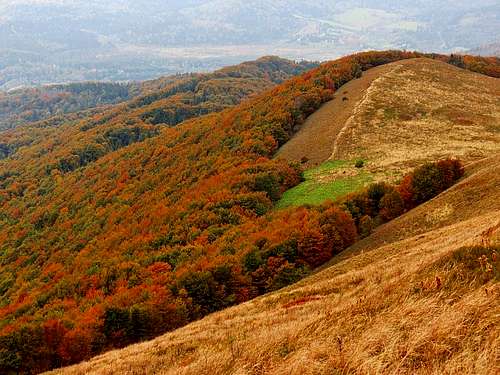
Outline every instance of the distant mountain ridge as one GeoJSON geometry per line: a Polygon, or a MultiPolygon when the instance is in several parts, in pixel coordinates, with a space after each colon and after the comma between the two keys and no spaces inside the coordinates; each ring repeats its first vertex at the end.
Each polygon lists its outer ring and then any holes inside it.
{"type": "Polygon", "coordinates": [[[98,82],[63,84],[15,90],[7,93],[0,92],[0,131],[6,129],[13,128],[17,126],[42,120],[55,115],[65,114],[109,104],[115,104],[132,98],[140,92],[140,84],[126,84],[98,82]]]}
{"type": "Polygon", "coordinates": [[[163,108],[158,110],[152,118],[153,123],[165,122],[173,125],[195,115],[204,114],[236,104],[245,96],[264,90],[274,84],[280,83],[317,65],[311,62],[297,62],[270,56],[230,67],[226,67],[216,72],[203,74],[190,74],[169,76],[150,81],[127,83],[89,82],[45,86],[34,88],[16,90],[6,93],[0,92],[0,131],[48,119],[53,116],[61,116],[83,110],[96,110],[100,107],[125,101],[137,97],[140,104],[156,102],[161,96],[163,108]],[[185,97],[182,103],[177,101],[166,104],[165,99],[175,94],[177,98],[181,93],[192,94],[192,98],[185,97]],[[217,106],[209,109],[209,102],[217,106]],[[170,111],[170,118],[166,118],[166,111],[170,111]],[[184,115],[175,115],[183,111],[184,115]]]}
{"type": "Polygon", "coordinates": [[[21,0],[3,2],[0,20],[0,90],[27,85],[88,80],[141,80],[177,72],[204,71],[269,54],[274,54],[293,59],[326,60],[357,51],[373,49],[399,49],[444,52],[464,51],[500,37],[500,5],[494,0],[465,1],[349,0],[340,2],[288,0],[195,0],[191,1],[131,0],[90,1],[48,0],[21,0]]]}
{"type": "Polygon", "coordinates": [[[468,52],[475,55],[486,56],[493,56],[500,57],[500,41],[497,42],[489,43],[473,49],[468,52]]]}

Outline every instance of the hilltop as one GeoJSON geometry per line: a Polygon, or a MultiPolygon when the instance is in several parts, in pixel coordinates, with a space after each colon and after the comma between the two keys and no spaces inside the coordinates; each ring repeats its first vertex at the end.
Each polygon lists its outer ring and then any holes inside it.
{"type": "Polygon", "coordinates": [[[309,117],[296,135],[278,151],[276,157],[303,163],[308,170],[305,182],[287,193],[279,205],[315,203],[326,197],[334,198],[374,181],[396,181],[413,168],[425,162],[448,157],[458,157],[466,163],[475,161],[500,150],[500,88],[496,79],[461,69],[446,63],[424,58],[419,58],[391,63],[370,70],[361,77],[344,85],[334,98],[309,117]],[[354,167],[358,160],[362,161],[363,168],[354,167]]]}
{"type": "MultiPolygon", "coordinates": [[[[276,152],[299,132],[310,116],[340,93],[344,85],[363,76],[378,66],[422,57],[426,57],[492,76],[499,76],[499,59],[432,55],[395,51],[361,53],[323,64],[260,94],[239,97],[237,93],[253,93],[247,87],[261,87],[260,82],[233,80],[235,73],[222,73],[207,90],[192,90],[193,85],[206,87],[186,76],[181,86],[166,86],[88,117],[49,119],[30,127],[22,126],[12,132],[23,131],[28,140],[0,162],[0,319],[0,369],[4,372],[37,372],[81,361],[108,350],[156,337],[217,311],[279,289],[300,280],[355,243],[361,235],[359,219],[346,210],[331,203],[280,210],[275,209],[283,194],[302,182],[302,168],[295,162],[276,156],[276,152]],[[243,82],[231,95],[227,96],[227,89],[243,82]],[[204,108],[215,111],[199,117],[204,108]],[[227,88],[218,91],[219,84],[227,88]]],[[[375,196],[382,190],[398,197],[397,189],[380,185],[375,187],[375,196]]],[[[264,74],[264,78],[283,76],[279,66],[273,74],[264,74]]],[[[380,201],[373,201],[371,211],[378,210],[380,201]]]]}

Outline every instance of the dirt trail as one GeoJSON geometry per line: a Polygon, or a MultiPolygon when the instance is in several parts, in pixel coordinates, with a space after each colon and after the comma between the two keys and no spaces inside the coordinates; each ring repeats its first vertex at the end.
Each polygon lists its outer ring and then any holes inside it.
{"type": "Polygon", "coordinates": [[[367,90],[376,79],[391,71],[396,67],[414,59],[395,62],[370,69],[364,72],[362,77],[351,81],[338,89],[333,100],[326,103],[316,112],[309,116],[298,133],[277,152],[276,157],[285,159],[299,163],[304,156],[309,160],[305,165],[308,168],[318,165],[330,158],[333,151],[335,140],[352,114],[357,105],[363,98],[367,90]]]}

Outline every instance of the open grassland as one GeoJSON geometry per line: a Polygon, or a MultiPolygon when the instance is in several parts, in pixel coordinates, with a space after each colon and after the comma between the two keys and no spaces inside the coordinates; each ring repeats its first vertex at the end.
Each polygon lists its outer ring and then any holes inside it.
{"type": "MultiPolygon", "coordinates": [[[[376,79],[393,69],[393,64],[387,64],[366,70],[361,77],[351,81],[342,86],[335,94],[334,99],[322,105],[320,109],[307,118],[305,122],[295,136],[279,149],[277,153],[277,157],[286,159],[290,161],[299,162],[306,160],[304,165],[309,168],[317,166],[323,163],[331,156],[336,138],[343,128],[346,122],[351,116],[358,103],[362,100],[367,90],[376,79]]],[[[405,64],[406,60],[399,63],[405,64]]]]}
{"type": "Polygon", "coordinates": [[[349,82],[339,90],[335,99],[325,104],[316,113],[309,117],[300,131],[278,152],[277,157],[298,161],[305,156],[305,167],[304,182],[286,193],[278,204],[279,208],[306,204],[319,204],[357,190],[373,181],[384,181],[395,182],[410,170],[424,162],[449,157],[458,157],[466,163],[473,161],[500,150],[500,80],[463,70],[442,62],[423,58],[396,62],[369,70],[359,79],[349,82]],[[343,160],[365,159],[365,168],[358,170],[343,160]]]}
{"type": "Polygon", "coordinates": [[[500,150],[500,85],[499,80],[463,70],[440,62],[427,59],[415,59],[402,64],[394,63],[389,71],[382,74],[371,85],[336,139],[331,159],[364,158],[370,160],[369,168],[373,174],[391,172],[395,175],[401,175],[420,163],[446,157],[458,157],[466,162],[477,160],[500,150]]]}
{"type": "Polygon", "coordinates": [[[277,208],[283,208],[291,206],[298,206],[306,204],[320,204],[328,200],[334,200],[351,192],[362,188],[367,184],[372,181],[372,177],[369,173],[355,167],[355,161],[351,161],[336,160],[326,162],[317,167],[304,171],[304,177],[305,181],[293,188],[285,192],[281,199],[277,204],[277,208]]]}
{"type": "Polygon", "coordinates": [[[108,353],[81,365],[56,371],[55,374],[351,374],[391,373],[406,374],[498,374],[500,339],[500,297],[498,245],[500,238],[500,155],[469,165],[465,179],[436,198],[380,228],[369,237],[334,259],[328,267],[292,286],[230,309],[214,314],[155,340],[108,353]]]}

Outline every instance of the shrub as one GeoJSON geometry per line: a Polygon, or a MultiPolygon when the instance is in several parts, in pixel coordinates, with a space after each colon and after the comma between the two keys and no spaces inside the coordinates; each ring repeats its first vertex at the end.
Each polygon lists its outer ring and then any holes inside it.
{"type": "Polygon", "coordinates": [[[403,214],[404,210],[404,202],[400,194],[397,190],[393,189],[385,194],[380,201],[380,216],[383,221],[389,221],[403,214]]]}
{"type": "Polygon", "coordinates": [[[393,187],[383,182],[375,183],[370,185],[367,190],[367,195],[370,205],[370,213],[369,211],[370,216],[375,217],[379,214],[380,210],[380,204],[382,199],[386,194],[388,192],[394,190],[393,187]]]}
{"type": "Polygon", "coordinates": [[[404,203],[404,207],[408,210],[414,207],[415,203],[413,199],[413,178],[412,174],[409,174],[405,176],[401,182],[397,187],[397,189],[404,203]]]}
{"type": "Polygon", "coordinates": [[[325,238],[320,231],[315,230],[311,228],[305,230],[305,232],[298,243],[298,250],[300,259],[307,263],[307,264],[313,268],[320,266],[329,260],[332,255],[332,244],[327,242],[325,238]]]}
{"type": "Polygon", "coordinates": [[[304,266],[299,266],[291,264],[290,265],[287,261],[272,278],[269,283],[268,290],[277,290],[284,287],[292,284],[298,281],[308,275],[309,271],[308,267],[304,266]]]}
{"type": "Polygon", "coordinates": [[[197,307],[195,314],[201,316],[219,309],[224,306],[218,285],[211,272],[207,271],[202,271],[198,272],[189,272],[182,277],[178,283],[178,290],[184,289],[192,300],[194,305],[197,307]]]}
{"type": "Polygon", "coordinates": [[[450,187],[459,179],[464,175],[464,168],[462,163],[457,159],[451,159],[447,159],[441,160],[436,163],[437,166],[440,171],[441,175],[441,189],[444,190],[450,187]]]}
{"type": "Polygon", "coordinates": [[[373,220],[370,216],[366,215],[360,219],[359,225],[359,229],[358,230],[361,237],[362,238],[368,237],[372,232],[375,227],[375,224],[373,220]]]}
{"type": "Polygon", "coordinates": [[[268,173],[260,173],[254,177],[253,190],[255,192],[265,192],[269,198],[273,201],[277,201],[281,196],[280,188],[280,184],[277,178],[274,174],[268,173]]]}
{"type": "Polygon", "coordinates": [[[463,165],[459,160],[453,159],[447,159],[432,163],[427,163],[415,170],[412,175],[411,182],[412,199],[415,204],[421,204],[431,199],[450,187],[460,178],[463,176],[464,172],[463,165]]]}
{"type": "Polygon", "coordinates": [[[347,195],[341,202],[342,206],[353,218],[361,238],[369,235],[374,227],[384,222],[390,221],[416,206],[434,197],[441,192],[452,186],[464,173],[463,164],[457,159],[446,159],[433,163],[427,163],[405,176],[399,185],[395,186],[383,182],[371,184],[363,191],[347,195]]]}
{"type": "Polygon", "coordinates": [[[349,212],[352,217],[355,221],[356,225],[359,225],[360,219],[364,216],[368,214],[369,210],[370,204],[366,191],[363,191],[358,193],[353,193],[346,196],[342,203],[343,208],[348,212],[349,212]]]}
{"type": "Polygon", "coordinates": [[[328,242],[328,246],[332,255],[336,254],[350,246],[355,242],[357,235],[356,227],[351,215],[340,209],[337,207],[333,206],[322,213],[319,219],[320,229],[321,232],[328,242]]]}
{"type": "Polygon", "coordinates": [[[436,164],[427,163],[414,171],[412,181],[413,199],[416,204],[421,204],[431,199],[440,193],[441,189],[441,173],[436,164]]]}
{"type": "Polygon", "coordinates": [[[359,159],[357,161],[356,159],[355,166],[355,167],[359,169],[364,167],[365,162],[363,160],[359,159]]]}
{"type": "Polygon", "coordinates": [[[264,264],[264,262],[261,257],[259,253],[255,250],[248,253],[244,256],[243,261],[244,270],[247,272],[253,272],[257,270],[258,268],[264,264]]]}

